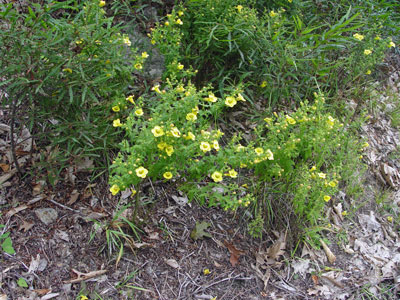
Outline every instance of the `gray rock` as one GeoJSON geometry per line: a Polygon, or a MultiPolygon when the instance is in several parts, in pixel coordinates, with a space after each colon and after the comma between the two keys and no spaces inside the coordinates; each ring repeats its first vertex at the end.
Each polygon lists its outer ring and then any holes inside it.
{"type": "Polygon", "coordinates": [[[58,218],[58,214],[56,210],[51,208],[40,208],[35,211],[36,216],[45,224],[48,225],[52,223],[58,218]]]}

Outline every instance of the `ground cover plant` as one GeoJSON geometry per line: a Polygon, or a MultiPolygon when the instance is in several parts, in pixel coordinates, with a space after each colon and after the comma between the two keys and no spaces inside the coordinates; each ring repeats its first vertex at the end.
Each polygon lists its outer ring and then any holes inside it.
{"type": "MultiPolygon", "coordinates": [[[[94,158],[101,174],[105,174],[111,201],[118,202],[109,214],[112,220],[96,220],[89,240],[94,240],[99,232],[104,233],[103,250],[119,264],[127,246],[133,251],[148,243],[136,242],[147,235],[147,203],[161,200],[148,200],[148,186],[160,185],[181,193],[195,205],[225,210],[242,217],[248,229],[247,238],[263,238],[267,232],[290,230],[287,241],[294,253],[301,241],[317,248],[324,244],[324,233],[331,225],[326,213],[340,202],[339,190],[355,197],[360,184],[357,177],[364,171],[363,156],[369,144],[357,134],[361,126],[369,117],[361,109],[366,86],[384,63],[385,54],[397,47],[395,37],[398,3],[390,1],[341,1],[332,14],[330,1],[294,1],[186,0],[159,10],[170,13],[158,17],[158,22],[139,26],[138,39],[148,38],[151,49],[139,51],[124,25],[143,18],[136,16],[156,1],[115,2],[92,0],[83,2],[70,0],[63,2],[46,1],[21,7],[12,3],[0,5],[0,54],[5,58],[0,61],[0,87],[8,92],[3,104],[8,109],[11,120],[12,151],[17,170],[22,173],[15,155],[19,151],[13,133],[25,127],[33,134],[36,149],[50,146],[50,155],[42,160],[40,171],[52,185],[66,174],[64,167],[81,159],[94,158]],[[161,78],[146,78],[142,73],[157,50],[163,55],[165,70],[161,78]],[[358,101],[354,110],[347,109],[350,96],[358,101]]],[[[4,252],[14,251],[9,233],[1,232],[0,243],[4,252]]]]}

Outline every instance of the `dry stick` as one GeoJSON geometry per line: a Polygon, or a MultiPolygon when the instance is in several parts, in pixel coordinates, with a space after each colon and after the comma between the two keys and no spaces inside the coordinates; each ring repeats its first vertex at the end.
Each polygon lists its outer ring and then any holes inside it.
{"type": "Polygon", "coordinates": [[[10,129],[11,141],[11,149],[12,155],[18,174],[18,175],[20,178],[23,174],[17,159],[15,150],[14,131],[15,119],[16,107],[16,103],[15,96],[12,102],[11,121],[10,129]]]}

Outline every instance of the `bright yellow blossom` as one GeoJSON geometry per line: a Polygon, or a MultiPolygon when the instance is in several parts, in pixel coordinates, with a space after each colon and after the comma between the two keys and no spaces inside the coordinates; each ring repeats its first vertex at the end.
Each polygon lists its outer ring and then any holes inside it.
{"type": "Polygon", "coordinates": [[[211,151],[211,147],[209,143],[207,142],[201,142],[200,147],[200,151],[201,149],[204,153],[210,151],[211,151]]]}
{"type": "Polygon", "coordinates": [[[160,137],[164,135],[165,134],[163,128],[162,128],[159,126],[155,126],[151,131],[155,137],[160,137]]]}
{"type": "Polygon", "coordinates": [[[142,64],[140,63],[136,63],[134,66],[135,69],[140,70],[143,68],[142,64]]]}
{"type": "Polygon", "coordinates": [[[118,127],[122,126],[122,122],[121,124],[120,119],[117,119],[113,121],[113,127],[118,127]]]}
{"type": "Polygon", "coordinates": [[[272,151],[269,149],[268,148],[265,155],[268,160],[274,160],[274,157],[272,151]]]}
{"type": "Polygon", "coordinates": [[[192,112],[190,114],[189,112],[186,116],[186,120],[191,121],[195,121],[197,118],[196,114],[192,112]]]}
{"type": "Polygon", "coordinates": [[[390,48],[393,47],[396,47],[396,44],[392,41],[391,40],[388,47],[390,48]]]}
{"type": "Polygon", "coordinates": [[[273,17],[277,16],[277,13],[274,12],[274,10],[271,10],[269,14],[271,16],[269,17],[273,17]]]}
{"type": "Polygon", "coordinates": [[[70,68],[64,68],[63,71],[66,72],[72,73],[72,69],[70,68]]]}
{"type": "Polygon", "coordinates": [[[172,128],[171,128],[170,132],[174,137],[179,138],[181,134],[178,128],[174,127],[172,128]]]}
{"type": "Polygon", "coordinates": [[[183,25],[183,24],[182,20],[178,18],[175,22],[175,23],[179,25],[183,25]]]}
{"type": "Polygon", "coordinates": [[[204,275],[209,275],[210,274],[210,270],[208,269],[204,269],[203,272],[204,275]]]}
{"type": "Polygon", "coordinates": [[[263,81],[260,85],[261,88],[263,88],[267,86],[267,81],[263,81]]]}
{"type": "Polygon", "coordinates": [[[217,151],[219,151],[220,147],[218,142],[219,141],[216,140],[212,141],[212,147],[217,151]]]}
{"type": "Polygon", "coordinates": [[[134,95],[129,95],[131,96],[126,97],[126,101],[128,101],[132,103],[133,104],[134,104],[134,100],[133,99],[134,95]]]}
{"type": "Polygon", "coordinates": [[[111,195],[116,195],[120,190],[118,186],[119,185],[114,184],[110,189],[110,192],[113,194],[111,195]]]}
{"type": "Polygon", "coordinates": [[[120,111],[120,107],[117,105],[115,106],[113,106],[112,109],[114,112],[119,112],[120,111]]]}
{"type": "MultiPolygon", "coordinates": [[[[99,3],[99,7],[104,7],[106,5],[106,1],[100,1],[99,3]]],[[[87,298],[86,297],[86,299],[87,299],[87,298]]],[[[82,300],[82,299],[81,298],[81,300],[82,300]]]]}
{"type": "Polygon", "coordinates": [[[207,96],[209,97],[204,98],[206,101],[211,102],[215,102],[219,99],[212,93],[211,93],[207,96]]]}
{"type": "Polygon", "coordinates": [[[164,178],[168,180],[172,178],[173,176],[173,174],[172,173],[168,171],[169,172],[165,172],[163,175],[164,178]]]}
{"type": "Polygon", "coordinates": [[[162,143],[157,144],[157,146],[161,151],[165,149],[168,145],[164,142],[160,142],[162,143]]]}
{"type": "Polygon", "coordinates": [[[321,172],[322,173],[317,173],[318,177],[324,179],[326,178],[326,174],[321,172]]]}
{"type": "Polygon", "coordinates": [[[246,101],[242,94],[240,93],[238,93],[237,98],[236,97],[237,101],[241,101],[245,102],[246,101]]]}
{"type": "Polygon", "coordinates": [[[228,96],[227,98],[226,96],[225,104],[230,107],[234,107],[237,103],[236,99],[234,97],[228,96]]]}
{"type": "Polygon", "coordinates": [[[222,173],[221,172],[215,171],[211,176],[212,179],[216,182],[221,182],[223,179],[222,173]]]}
{"type": "Polygon", "coordinates": [[[141,166],[141,167],[138,168],[134,171],[136,171],[136,175],[139,177],[144,179],[148,173],[148,170],[141,166]]]}
{"type": "Polygon", "coordinates": [[[368,75],[370,75],[372,73],[371,70],[367,70],[365,74],[368,75]]]}
{"type": "Polygon", "coordinates": [[[188,134],[183,137],[187,140],[193,140],[194,141],[195,140],[195,136],[192,132],[188,132],[188,134]]]}
{"type": "Polygon", "coordinates": [[[295,119],[289,116],[286,116],[286,120],[289,124],[293,125],[296,124],[296,123],[295,119]]]}
{"type": "Polygon", "coordinates": [[[154,88],[153,86],[151,90],[155,91],[156,93],[160,94],[161,92],[159,88],[160,88],[160,85],[158,84],[154,86],[154,88]]]}
{"type": "Polygon", "coordinates": [[[360,34],[356,33],[354,34],[353,35],[354,38],[360,40],[358,41],[362,41],[364,38],[364,36],[360,34]]]}
{"type": "Polygon", "coordinates": [[[135,115],[138,116],[142,116],[143,115],[143,111],[140,107],[139,109],[135,110],[135,115]]]}
{"type": "Polygon", "coordinates": [[[329,186],[334,187],[336,186],[336,182],[334,181],[330,181],[328,184],[329,186]]]}
{"type": "Polygon", "coordinates": [[[144,58],[144,59],[149,57],[148,53],[146,52],[142,52],[141,57],[144,58]]]}
{"type": "Polygon", "coordinates": [[[369,49],[365,49],[364,51],[364,55],[369,55],[373,52],[369,49]]]}
{"type": "Polygon", "coordinates": [[[174,153],[174,149],[172,145],[167,145],[165,149],[166,152],[168,156],[170,156],[174,153]]]}
{"type": "Polygon", "coordinates": [[[234,169],[231,169],[229,172],[229,176],[232,178],[236,178],[238,174],[234,169]]]}
{"type": "Polygon", "coordinates": [[[128,38],[127,36],[123,38],[123,43],[128,46],[131,46],[131,42],[129,38],[129,36],[128,38]]]}
{"type": "Polygon", "coordinates": [[[180,71],[181,70],[184,68],[184,65],[179,63],[177,67],[180,71]]]}
{"type": "Polygon", "coordinates": [[[243,6],[242,5],[237,5],[236,8],[240,14],[241,10],[242,12],[243,6]]]}
{"type": "Polygon", "coordinates": [[[331,198],[331,197],[327,195],[326,194],[323,198],[325,202],[329,202],[331,198]]]}
{"type": "Polygon", "coordinates": [[[264,153],[264,152],[263,148],[259,147],[257,148],[255,148],[255,153],[259,156],[264,153]]]}

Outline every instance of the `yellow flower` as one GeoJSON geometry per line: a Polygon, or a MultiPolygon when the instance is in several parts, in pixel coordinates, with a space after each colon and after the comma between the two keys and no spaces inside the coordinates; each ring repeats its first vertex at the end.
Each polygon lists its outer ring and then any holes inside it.
{"type": "Polygon", "coordinates": [[[219,151],[220,147],[218,141],[216,140],[215,139],[212,143],[212,147],[217,151],[219,151]]]}
{"type": "Polygon", "coordinates": [[[346,216],[348,214],[347,211],[343,211],[341,214],[343,215],[341,216],[346,216]]]}
{"type": "Polygon", "coordinates": [[[329,116],[328,115],[328,120],[327,121],[328,125],[333,126],[335,121],[335,119],[333,117],[329,116]]]}
{"type": "Polygon", "coordinates": [[[237,103],[236,99],[234,97],[228,96],[227,98],[226,96],[225,104],[230,107],[234,107],[237,103]]]}
{"type": "Polygon", "coordinates": [[[264,152],[263,148],[259,147],[257,148],[255,148],[255,153],[259,156],[264,153],[264,152]]]}
{"type": "Polygon", "coordinates": [[[274,160],[274,157],[272,151],[269,149],[267,149],[266,153],[265,157],[266,156],[268,160],[274,160]]]}
{"type": "Polygon", "coordinates": [[[160,85],[158,84],[154,86],[154,88],[153,86],[151,90],[155,91],[155,92],[160,94],[161,92],[159,88],[160,88],[160,85]]]}
{"type": "Polygon", "coordinates": [[[367,70],[365,74],[368,75],[370,75],[372,73],[371,70],[367,70]]]}
{"type": "Polygon", "coordinates": [[[245,168],[248,166],[246,164],[242,163],[240,163],[240,168],[245,168]]]}
{"type": "Polygon", "coordinates": [[[194,142],[195,138],[195,135],[191,132],[187,132],[189,133],[185,136],[183,137],[187,140],[193,140],[194,142]]]}
{"type": "Polygon", "coordinates": [[[175,22],[175,23],[179,25],[183,25],[183,24],[182,20],[178,18],[175,22]]]}
{"type": "Polygon", "coordinates": [[[393,47],[396,47],[396,44],[392,41],[391,40],[388,47],[390,48],[393,47]]]}
{"type": "Polygon", "coordinates": [[[178,11],[178,15],[181,16],[185,13],[182,11],[178,11]]]}
{"type": "MultiPolygon", "coordinates": [[[[106,5],[106,1],[100,1],[99,3],[99,7],[104,7],[106,5]]],[[[87,299],[87,298],[86,297],[86,299],[87,299]]],[[[81,300],[82,300],[82,299],[81,298],[81,300]]]]}
{"type": "Polygon", "coordinates": [[[113,127],[118,127],[122,126],[122,122],[121,124],[120,119],[117,119],[113,121],[113,127]]]}
{"type": "Polygon", "coordinates": [[[360,34],[356,33],[354,34],[353,35],[354,38],[360,40],[358,41],[362,41],[364,38],[364,36],[360,34]]]}
{"type": "Polygon", "coordinates": [[[156,43],[156,41],[152,39],[151,42],[152,45],[155,45],[156,43]]]}
{"type": "Polygon", "coordinates": [[[267,86],[267,81],[263,81],[260,85],[261,88],[263,88],[267,86]]]}
{"type": "Polygon", "coordinates": [[[274,11],[275,10],[270,11],[269,15],[271,16],[269,17],[273,17],[277,16],[277,12],[276,14],[274,11]]]}
{"type": "Polygon", "coordinates": [[[110,189],[110,193],[111,191],[112,195],[116,195],[120,190],[121,189],[117,186],[119,185],[114,184],[110,189]]]}
{"type": "Polygon", "coordinates": [[[236,8],[240,14],[241,10],[242,12],[243,6],[242,5],[237,5],[236,8]]]}
{"type": "Polygon", "coordinates": [[[168,180],[172,178],[173,176],[174,175],[170,172],[165,172],[163,175],[164,178],[168,180]]]}
{"type": "Polygon", "coordinates": [[[219,99],[212,93],[211,92],[208,96],[208,97],[205,98],[206,101],[211,102],[215,102],[219,99]]]}
{"type": "Polygon", "coordinates": [[[215,171],[211,176],[211,177],[214,181],[215,182],[221,182],[223,179],[222,173],[221,173],[217,171],[215,171]]]}
{"type": "Polygon", "coordinates": [[[373,39],[377,40],[381,40],[381,37],[379,36],[377,36],[373,39]]]}
{"type": "Polygon", "coordinates": [[[174,127],[170,130],[170,131],[173,136],[177,138],[179,138],[181,134],[178,128],[174,127]]]}
{"type": "Polygon", "coordinates": [[[163,24],[165,24],[165,26],[169,26],[170,25],[169,21],[167,21],[163,24]]]}
{"type": "Polygon", "coordinates": [[[172,145],[167,145],[165,149],[166,152],[168,156],[170,156],[174,153],[174,149],[172,145]]]}
{"type": "Polygon", "coordinates": [[[364,51],[364,55],[369,55],[373,52],[369,49],[365,49],[364,51]]]}
{"type": "Polygon", "coordinates": [[[389,222],[393,222],[393,217],[392,216],[388,216],[387,219],[389,222]]]}
{"type": "Polygon", "coordinates": [[[329,186],[334,187],[336,186],[336,182],[334,181],[330,181],[328,184],[329,186]]]}
{"type": "Polygon", "coordinates": [[[289,116],[286,116],[286,120],[289,124],[293,125],[296,124],[296,123],[295,119],[289,116]]]}
{"type": "Polygon", "coordinates": [[[112,109],[114,112],[119,112],[120,111],[120,107],[117,105],[115,106],[113,106],[112,109]]]}
{"type": "Polygon", "coordinates": [[[195,121],[197,118],[196,114],[192,112],[190,114],[189,112],[186,116],[186,120],[191,121],[195,121]]]}
{"type": "Polygon", "coordinates": [[[209,138],[211,134],[211,133],[207,131],[201,130],[201,135],[205,138],[209,138]]]}
{"type": "Polygon", "coordinates": [[[146,52],[142,52],[141,57],[145,59],[149,57],[148,53],[146,52]]]}
{"type": "Polygon", "coordinates": [[[236,178],[238,174],[234,169],[231,169],[229,172],[229,176],[232,178],[236,178]]]}
{"type": "Polygon", "coordinates": [[[164,147],[165,149],[168,145],[164,142],[162,142],[157,145],[157,146],[160,150],[164,150],[164,147]]]}
{"type": "Polygon", "coordinates": [[[322,173],[317,173],[318,177],[324,179],[326,178],[326,174],[321,172],[322,173]]]}
{"type": "Polygon", "coordinates": [[[200,148],[204,153],[210,151],[211,151],[211,147],[209,143],[207,142],[201,142],[200,147],[200,148]]]}
{"type": "Polygon", "coordinates": [[[136,171],[136,175],[141,178],[146,178],[147,173],[148,175],[148,170],[141,166],[141,167],[138,168],[134,171],[136,171]]]}
{"type": "Polygon", "coordinates": [[[245,102],[246,101],[242,94],[240,93],[238,93],[237,98],[236,97],[237,101],[244,101],[245,102]]]}
{"type": "Polygon", "coordinates": [[[133,99],[134,95],[129,95],[131,96],[126,97],[126,101],[128,101],[132,103],[133,104],[134,104],[134,100],[133,99]]]}
{"type": "Polygon", "coordinates": [[[369,143],[368,142],[364,142],[362,146],[364,148],[368,148],[369,147],[369,143]]]}
{"type": "Polygon", "coordinates": [[[100,45],[101,45],[101,41],[100,40],[96,40],[95,43],[95,44],[100,45]]]}
{"type": "Polygon", "coordinates": [[[183,86],[179,85],[176,89],[177,92],[181,93],[185,91],[185,88],[183,86]]]}
{"type": "Polygon", "coordinates": [[[138,116],[142,116],[143,115],[143,111],[140,107],[139,109],[135,110],[135,115],[138,116]]]}
{"type": "Polygon", "coordinates": [[[182,70],[184,67],[185,66],[179,63],[177,67],[179,70],[182,70]]]}
{"type": "Polygon", "coordinates": [[[72,73],[72,69],[70,68],[64,68],[63,71],[66,72],[72,73]]]}
{"type": "Polygon", "coordinates": [[[140,70],[143,68],[141,63],[137,63],[134,65],[135,69],[140,70]]]}
{"type": "Polygon", "coordinates": [[[292,0],[288,0],[289,3],[292,3],[292,0]]]}
{"type": "Polygon", "coordinates": [[[159,137],[164,135],[164,131],[163,128],[162,128],[159,126],[155,126],[151,131],[155,137],[159,137]]]}
{"type": "Polygon", "coordinates": [[[210,274],[210,270],[208,269],[204,269],[203,272],[204,275],[209,275],[210,274]]]}
{"type": "Polygon", "coordinates": [[[331,197],[327,195],[326,194],[323,198],[325,202],[329,202],[331,198],[331,197]]]}
{"type": "Polygon", "coordinates": [[[127,36],[123,38],[123,43],[128,46],[131,46],[131,42],[129,38],[129,36],[128,38],[127,36]]]}

